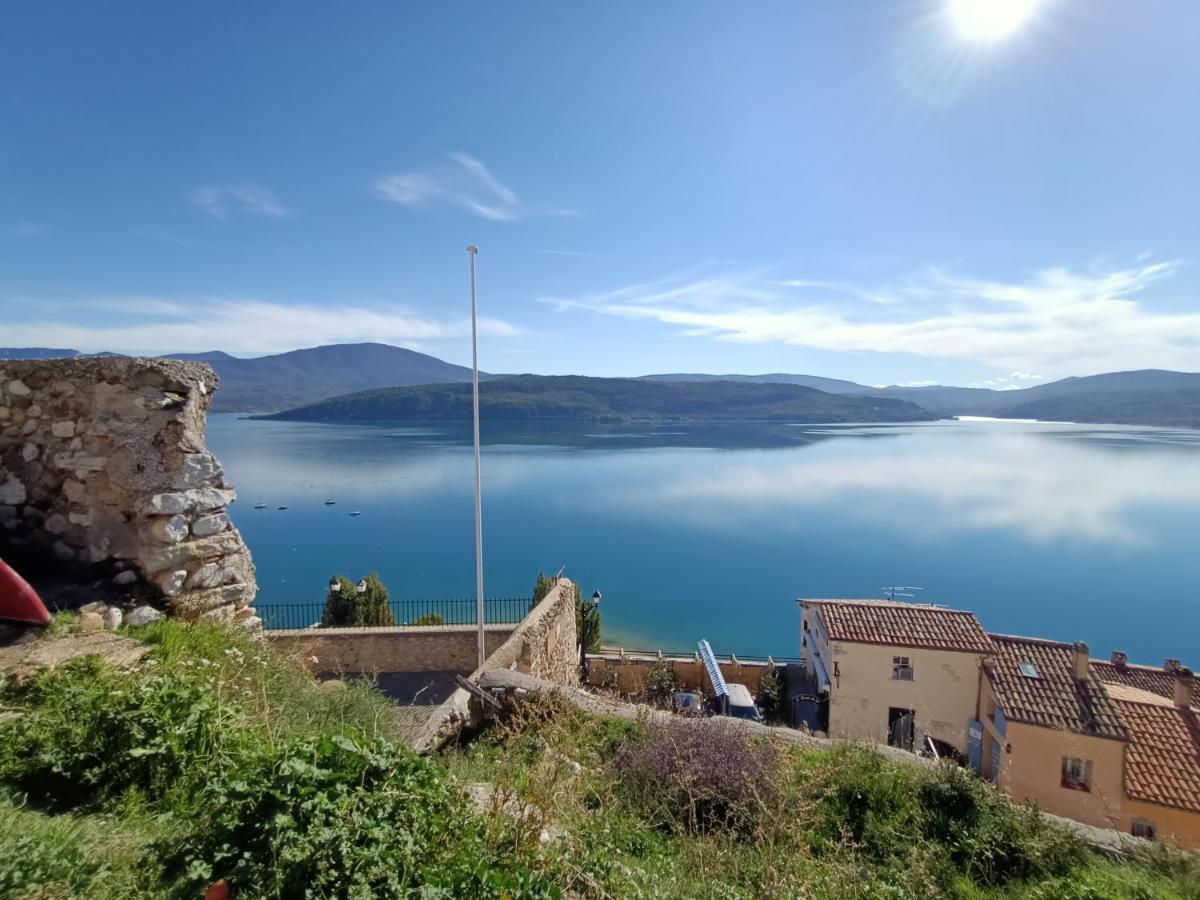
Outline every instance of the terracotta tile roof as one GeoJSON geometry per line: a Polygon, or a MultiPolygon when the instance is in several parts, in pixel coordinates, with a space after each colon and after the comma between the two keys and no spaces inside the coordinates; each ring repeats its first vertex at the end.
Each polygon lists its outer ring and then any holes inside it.
{"type": "Polygon", "coordinates": [[[801,600],[803,606],[818,609],[831,640],[917,648],[924,648],[990,654],[994,648],[973,613],[925,605],[886,601],[858,600],[801,600]]]}
{"type": "MultiPolygon", "coordinates": [[[[1121,684],[1147,691],[1168,699],[1173,699],[1176,676],[1162,668],[1131,664],[1118,665],[1102,660],[1091,660],[1091,670],[1101,681],[1111,684],[1121,684]]],[[[1192,705],[1200,710],[1200,679],[1193,687],[1192,705]]]]}
{"type": "Polygon", "coordinates": [[[1105,738],[1128,740],[1129,735],[1116,706],[1097,677],[1090,673],[1086,681],[1077,683],[1073,676],[1075,647],[1070,644],[1040,639],[991,634],[990,638],[996,649],[991,681],[1007,720],[1105,738]],[[1021,673],[1022,663],[1031,664],[1036,675],[1031,677],[1021,673]]]}
{"type": "Polygon", "coordinates": [[[1126,757],[1125,776],[1125,793],[1131,798],[1200,813],[1200,718],[1195,711],[1161,703],[1143,703],[1123,699],[1116,702],[1133,738],[1126,757]]]}

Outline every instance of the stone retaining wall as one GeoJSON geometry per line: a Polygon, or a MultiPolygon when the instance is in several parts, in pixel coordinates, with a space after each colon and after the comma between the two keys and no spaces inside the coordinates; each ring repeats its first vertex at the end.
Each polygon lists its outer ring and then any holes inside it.
{"type": "MultiPolygon", "coordinates": [[[[477,628],[473,625],[460,626],[405,626],[370,628],[322,628],[275,630],[263,632],[272,643],[316,672],[334,674],[367,674],[453,671],[466,675],[477,667],[477,628]]],[[[485,652],[491,654],[506,642],[517,625],[491,625],[485,627],[485,652]]]]}
{"type": "Polygon", "coordinates": [[[78,568],[80,577],[104,576],[126,599],[165,601],[174,613],[186,618],[239,618],[252,626],[258,623],[250,604],[257,590],[250,554],[226,512],[236,495],[204,441],[205,418],[219,379],[207,363],[138,358],[114,357],[84,359],[0,360],[0,548],[23,557],[52,559],[65,570],[78,568]]]}

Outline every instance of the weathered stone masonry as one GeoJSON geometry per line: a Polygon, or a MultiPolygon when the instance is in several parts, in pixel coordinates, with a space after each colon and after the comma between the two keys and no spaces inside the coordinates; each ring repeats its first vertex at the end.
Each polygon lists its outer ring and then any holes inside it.
{"type": "Polygon", "coordinates": [[[62,565],[102,573],[127,597],[162,599],[182,618],[238,618],[252,627],[259,624],[250,605],[257,590],[250,553],[226,512],[236,495],[204,441],[205,419],[218,379],[207,363],[116,357],[89,359],[0,360],[0,545],[55,558],[62,565]]]}

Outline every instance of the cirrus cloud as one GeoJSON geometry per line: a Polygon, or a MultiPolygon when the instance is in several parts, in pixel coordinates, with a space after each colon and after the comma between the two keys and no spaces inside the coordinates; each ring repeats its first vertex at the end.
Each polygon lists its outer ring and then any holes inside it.
{"type": "Polygon", "coordinates": [[[1200,356],[1200,313],[1157,310],[1140,301],[1139,294],[1176,273],[1179,262],[1160,262],[1100,273],[1081,274],[1065,268],[1046,268],[1025,279],[1009,281],[975,279],[930,269],[898,285],[863,287],[812,279],[768,280],[768,270],[743,270],[730,274],[678,276],[575,298],[541,298],[560,311],[578,310],[674,326],[684,336],[736,343],[777,343],[834,351],[900,353],[935,359],[970,360],[1008,374],[1003,385],[1027,385],[1047,378],[1146,367],[1194,369],[1200,356]]]}

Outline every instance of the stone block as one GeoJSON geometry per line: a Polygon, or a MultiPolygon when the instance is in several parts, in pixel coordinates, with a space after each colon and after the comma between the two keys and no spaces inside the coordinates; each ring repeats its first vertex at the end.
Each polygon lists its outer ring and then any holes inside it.
{"type": "Polygon", "coordinates": [[[86,494],[86,487],[82,482],[68,479],[63,483],[63,491],[70,502],[76,504],[84,502],[86,494]]]}
{"type": "Polygon", "coordinates": [[[14,396],[30,396],[31,390],[20,378],[9,382],[7,389],[8,393],[14,396]]]}
{"type": "Polygon", "coordinates": [[[137,573],[132,570],[126,570],[118,573],[113,577],[113,582],[120,586],[127,586],[135,583],[138,579],[137,573]]]}
{"type": "Polygon", "coordinates": [[[191,512],[199,513],[222,508],[233,502],[237,494],[233,489],[213,488],[200,488],[190,491],[155,494],[143,503],[141,510],[145,515],[170,515],[191,512]]]}
{"type": "Polygon", "coordinates": [[[191,528],[192,534],[198,537],[206,537],[227,530],[230,525],[229,517],[224,513],[217,513],[198,518],[192,524],[191,528]]]}
{"type": "Polygon", "coordinates": [[[246,583],[235,583],[207,590],[184,593],[175,598],[173,606],[185,618],[193,618],[215,608],[228,607],[231,615],[235,607],[245,605],[240,602],[252,591],[246,583]]]}
{"type": "Polygon", "coordinates": [[[183,515],[175,515],[167,517],[157,517],[150,520],[150,533],[156,540],[170,544],[178,543],[188,537],[188,521],[183,515]]]}
{"type": "Polygon", "coordinates": [[[176,483],[186,489],[198,489],[220,483],[223,479],[223,473],[219,464],[210,452],[184,454],[182,466],[175,477],[176,483]]]}
{"type": "Polygon", "coordinates": [[[163,614],[158,610],[150,606],[144,605],[135,608],[125,618],[125,622],[128,626],[137,627],[148,624],[159,619],[163,618],[163,614]]]}
{"type": "Polygon", "coordinates": [[[187,582],[188,589],[207,589],[219,586],[225,580],[226,570],[219,562],[209,562],[204,564],[191,575],[187,582]]]}
{"type": "Polygon", "coordinates": [[[188,576],[187,569],[177,569],[161,573],[156,580],[157,583],[163,594],[168,597],[175,597],[182,589],[188,576]]]}
{"type": "Polygon", "coordinates": [[[26,442],[22,449],[22,459],[26,462],[31,462],[37,459],[41,449],[35,444],[31,442],[26,442]]]}
{"type": "Polygon", "coordinates": [[[104,630],[104,619],[99,613],[93,612],[88,612],[79,616],[78,621],[78,630],[83,633],[95,632],[104,630]]]}
{"type": "Polygon", "coordinates": [[[69,523],[67,519],[59,513],[55,513],[46,518],[42,528],[54,535],[61,534],[69,529],[69,523]]]}
{"type": "Polygon", "coordinates": [[[75,437],[75,421],[62,421],[54,422],[51,427],[51,432],[55,437],[67,439],[75,437]]]}
{"type": "Polygon", "coordinates": [[[113,631],[120,627],[123,617],[122,611],[116,607],[109,607],[103,615],[104,626],[106,630],[113,631]]]}
{"type": "Polygon", "coordinates": [[[153,547],[142,555],[141,563],[144,570],[152,573],[159,572],[190,562],[201,562],[221,557],[248,553],[237,531],[227,531],[212,536],[169,546],[153,547]]]}
{"type": "Polygon", "coordinates": [[[27,495],[25,485],[14,475],[6,474],[0,482],[0,504],[16,506],[25,502],[27,495]]]}

